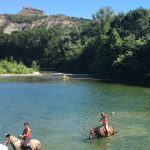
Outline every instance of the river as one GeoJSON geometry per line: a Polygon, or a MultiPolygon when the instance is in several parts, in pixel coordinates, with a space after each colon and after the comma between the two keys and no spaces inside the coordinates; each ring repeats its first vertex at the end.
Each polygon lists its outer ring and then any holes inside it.
{"type": "MultiPolygon", "coordinates": [[[[44,150],[150,150],[150,144],[150,88],[119,84],[104,83],[97,80],[79,79],[62,80],[62,78],[56,76],[51,77],[45,76],[47,77],[0,77],[0,143],[3,142],[4,133],[9,133],[16,136],[22,133],[24,121],[29,121],[32,132],[32,138],[38,139],[42,142],[44,150]],[[100,139],[96,139],[93,141],[88,141],[89,130],[91,127],[95,127],[99,125],[100,114],[101,110],[107,113],[116,112],[113,116],[109,118],[109,124],[113,126],[118,133],[116,135],[106,138],[100,139]]],[[[12,149],[10,145],[8,149],[12,149]]]]}

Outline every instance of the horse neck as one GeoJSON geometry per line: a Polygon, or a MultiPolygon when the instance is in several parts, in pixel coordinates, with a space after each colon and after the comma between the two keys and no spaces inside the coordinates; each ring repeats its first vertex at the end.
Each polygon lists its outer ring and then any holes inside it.
{"type": "Polygon", "coordinates": [[[18,147],[17,142],[21,141],[19,140],[15,137],[14,136],[10,136],[10,143],[12,146],[14,150],[20,150],[19,145],[18,147]]]}

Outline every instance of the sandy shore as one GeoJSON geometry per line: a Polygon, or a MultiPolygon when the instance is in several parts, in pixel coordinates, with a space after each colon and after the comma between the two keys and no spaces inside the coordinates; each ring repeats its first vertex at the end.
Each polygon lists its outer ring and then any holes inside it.
{"type": "Polygon", "coordinates": [[[9,76],[7,77],[12,76],[40,76],[44,75],[39,72],[35,72],[31,74],[1,74],[0,76],[9,76]]]}

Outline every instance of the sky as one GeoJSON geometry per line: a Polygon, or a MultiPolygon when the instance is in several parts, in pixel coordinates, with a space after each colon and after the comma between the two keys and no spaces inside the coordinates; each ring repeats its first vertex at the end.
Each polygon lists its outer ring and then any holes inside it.
{"type": "Polygon", "coordinates": [[[46,15],[63,14],[69,16],[83,18],[87,18],[91,19],[92,18],[92,14],[94,14],[101,8],[110,6],[115,13],[122,12],[127,12],[130,10],[132,10],[141,7],[145,8],[150,9],[150,0],[0,0],[0,14],[5,14],[3,13],[10,14],[15,14],[22,10],[22,8],[26,6],[36,8],[44,11],[46,15]]]}

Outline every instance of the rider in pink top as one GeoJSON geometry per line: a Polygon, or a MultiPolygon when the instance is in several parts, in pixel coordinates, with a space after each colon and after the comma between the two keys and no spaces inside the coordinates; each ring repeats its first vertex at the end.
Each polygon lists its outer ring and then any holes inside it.
{"type": "Polygon", "coordinates": [[[106,136],[108,136],[108,116],[112,115],[114,114],[107,115],[103,112],[101,112],[101,117],[100,122],[103,127],[104,125],[104,127],[106,131],[106,136]]]}

